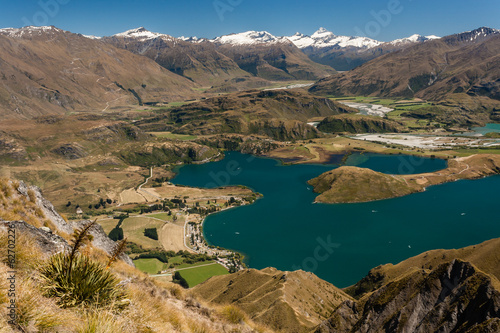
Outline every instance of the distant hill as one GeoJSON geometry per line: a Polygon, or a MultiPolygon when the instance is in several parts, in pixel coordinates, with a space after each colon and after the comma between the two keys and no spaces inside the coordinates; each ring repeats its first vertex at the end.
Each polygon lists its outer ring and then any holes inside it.
{"type": "Polygon", "coordinates": [[[170,72],[149,59],[115,47],[99,40],[93,39],[52,27],[27,27],[20,29],[0,29],[0,58],[2,62],[0,69],[0,119],[13,118],[29,118],[49,114],[63,114],[76,111],[100,110],[107,111],[114,107],[147,103],[153,101],[168,101],[188,98],[193,95],[194,82],[170,72]]]}
{"type": "Polygon", "coordinates": [[[304,92],[287,90],[274,90],[272,91],[252,91],[229,94],[223,96],[209,98],[182,106],[136,123],[138,126],[146,128],[165,127],[165,123],[171,124],[167,129],[175,133],[202,135],[226,133],[255,134],[264,135],[279,140],[308,139],[317,137],[321,135],[314,127],[307,124],[307,120],[314,117],[325,117],[341,113],[355,112],[355,110],[334,101],[324,98],[320,98],[304,92]]]}
{"type": "Polygon", "coordinates": [[[477,154],[466,157],[460,157],[448,160],[448,168],[439,171],[412,175],[391,175],[378,172],[369,169],[350,166],[343,166],[324,173],[315,178],[311,179],[308,183],[312,185],[316,193],[320,193],[314,201],[326,203],[346,203],[365,202],[398,197],[418,192],[424,191],[426,187],[462,179],[475,179],[500,173],[500,155],[494,154],[477,154]]]}
{"type": "Polygon", "coordinates": [[[342,167],[326,172],[315,178],[307,182],[314,187],[314,191],[321,194],[315,200],[316,202],[331,203],[343,203],[364,202],[404,196],[416,192],[411,188],[402,180],[389,175],[374,171],[370,169],[350,166],[342,166],[342,167]]]}

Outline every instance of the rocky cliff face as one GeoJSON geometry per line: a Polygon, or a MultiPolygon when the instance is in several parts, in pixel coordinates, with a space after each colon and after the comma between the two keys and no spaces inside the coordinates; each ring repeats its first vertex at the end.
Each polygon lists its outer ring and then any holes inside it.
{"type": "Polygon", "coordinates": [[[469,263],[458,260],[453,260],[438,267],[433,271],[417,269],[388,284],[357,302],[347,301],[334,311],[331,317],[320,325],[314,332],[320,333],[335,332],[413,332],[417,333],[438,332],[496,332],[500,326],[500,294],[494,285],[499,283],[469,263]]]}

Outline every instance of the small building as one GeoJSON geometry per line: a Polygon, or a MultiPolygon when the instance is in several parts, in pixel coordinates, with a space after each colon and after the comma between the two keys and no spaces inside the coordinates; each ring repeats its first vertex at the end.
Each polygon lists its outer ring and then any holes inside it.
{"type": "Polygon", "coordinates": [[[79,206],[76,210],[76,214],[78,215],[82,215],[83,213],[83,211],[79,206]]]}

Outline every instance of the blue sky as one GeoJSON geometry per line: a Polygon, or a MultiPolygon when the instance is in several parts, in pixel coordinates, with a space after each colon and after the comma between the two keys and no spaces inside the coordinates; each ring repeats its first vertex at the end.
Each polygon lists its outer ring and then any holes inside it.
{"type": "Polygon", "coordinates": [[[117,0],[24,0],[20,1],[4,1],[0,15],[0,27],[19,27],[30,24],[37,25],[54,25],[60,28],[74,32],[99,36],[110,35],[144,25],[149,30],[168,34],[178,37],[182,35],[212,38],[220,35],[251,30],[265,30],[277,36],[291,35],[298,31],[310,35],[321,26],[339,35],[362,35],[384,41],[408,36],[415,33],[424,35],[435,34],[441,36],[474,29],[483,26],[500,28],[500,0],[312,0],[306,1],[284,0],[117,0]]]}

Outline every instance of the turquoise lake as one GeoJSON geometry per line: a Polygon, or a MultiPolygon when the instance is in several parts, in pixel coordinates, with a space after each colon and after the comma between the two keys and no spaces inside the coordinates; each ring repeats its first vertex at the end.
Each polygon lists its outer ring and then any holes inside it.
{"type": "Polygon", "coordinates": [[[487,126],[481,127],[473,127],[472,130],[476,133],[478,133],[484,135],[491,132],[500,132],[500,124],[494,123],[489,123],[485,125],[487,126]]]}
{"type": "MultiPolygon", "coordinates": [[[[367,203],[349,204],[313,204],[315,194],[306,181],[336,167],[332,165],[282,165],[279,161],[228,151],[224,160],[200,165],[188,165],[181,167],[172,183],[203,187],[214,187],[228,185],[245,185],[265,195],[253,204],[227,210],[209,216],[204,223],[204,233],[208,243],[244,253],[248,267],[259,269],[271,266],[283,270],[305,269],[341,288],[355,283],[367,274],[370,269],[382,264],[398,262],[428,250],[440,248],[457,248],[479,243],[488,239],[500,237],[500,206],[498,202],[498,190],[500,186],[500,175],[477,180],[460,181],[431,187],[424,192],[404,197],[367,203]]],[[[387,173],[418,173],[438,170],[446,167],[446,162],[438,159],[425,159],[401,155],[356,154],[350,156],[346,164],[360,166],[387,173]]]]}

